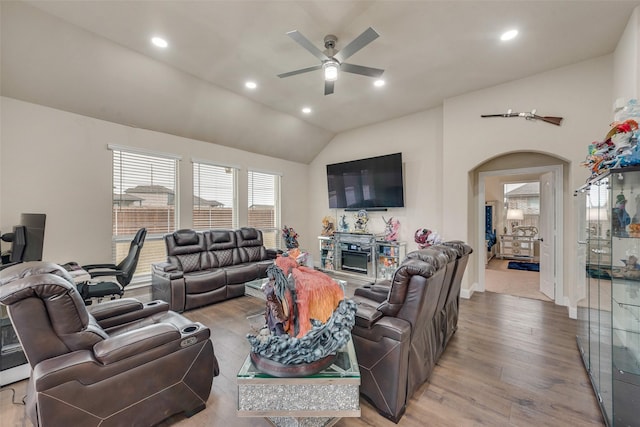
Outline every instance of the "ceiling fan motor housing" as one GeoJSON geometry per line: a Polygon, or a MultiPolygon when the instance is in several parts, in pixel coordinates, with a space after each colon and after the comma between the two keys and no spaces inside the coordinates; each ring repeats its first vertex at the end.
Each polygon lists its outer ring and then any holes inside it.
{"type": "Polygon", "coordinates": [[[330,49],[335,49],[336,44],[338,39],[337,40],[337,36],[331,34],[324,36],[324,44],[325,48],[330,49]]]}

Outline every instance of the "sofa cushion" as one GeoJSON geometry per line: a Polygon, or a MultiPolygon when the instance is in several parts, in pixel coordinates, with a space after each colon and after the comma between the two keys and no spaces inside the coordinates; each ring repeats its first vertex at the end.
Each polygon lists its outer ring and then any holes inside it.
{"type": "Polygon", "coordinates": [[[238,248],[238,252],[240,257],[241,262],[245,263],[248,262],[255,262],[264,260],[268,258],[266,250],[263,246],[250,246],[248,247],[244,247],[238,248]]]}
{"type": "Polygon", "coordinates": [[[217,289],[225,286],[226,282],[226,275],[224,269],[218,269],[212,270],[195,271],[184,275],[185,283],[185,290],[187,294],[193,294],[202,293],[217,289]]]}
{"type": "Polygon", "coordinates": [[[180,270],[186,273],[197,271],[201,269],[201,254],[202,253],[198,252],[191,253],[182,255],[176,255],[176,258],[179,262],[180,270]]]}
{"type": "Polygon", "coordinates": [[[237,265],[229,266],[224,269],[226,272],[226,281],[227,285],[234,284],[244,283],[258,278],[259,268],[253,263],[248,263],[237,265]]]}

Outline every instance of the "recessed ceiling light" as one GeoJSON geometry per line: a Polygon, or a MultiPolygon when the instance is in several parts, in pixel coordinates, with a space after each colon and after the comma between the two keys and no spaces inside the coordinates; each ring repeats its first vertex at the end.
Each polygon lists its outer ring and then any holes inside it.
{"type": "Polygon", "coordinates": [[[513,29],[503,33],[500,38],[503,41],[507,41],[515,38],[518,34],[518,30],[513,29]]]}
{"type": "Polygon", "coordinates": [[[381,80],[377,80],[374,82],[374,86],[379,87],[381,87],[385,85],[385,81],[380,79],[381,80]]]}
{"type": "Polygon", "coordinates": [[[257,84],[255,82],[251,81],[247,81],[245,84],[246,87],[250,89],[255,89],[257,88],[257,84]]]}
{"type": "Polygon", "coordinates": [[[312,111],[310,107],[303,107],[301,111],[305,114],[310,114],[312,111]]]}
{"type": "Polygon", "coordinates": [[[168,43],[165,39],[156,36],[151,39],[151,42],[156,46],[161,48],[165,48],[168,47],[168,43]]]}

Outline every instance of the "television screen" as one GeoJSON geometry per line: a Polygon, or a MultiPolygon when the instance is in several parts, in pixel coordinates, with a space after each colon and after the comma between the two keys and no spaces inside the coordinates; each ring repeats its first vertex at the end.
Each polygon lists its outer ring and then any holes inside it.
{"type": "Polygon", "coordinates": [[[401,153],[387,155],[327,165],[327,173],[329,204],[329,208],[355,209],[404,207],[402,161],[401,153]]]}

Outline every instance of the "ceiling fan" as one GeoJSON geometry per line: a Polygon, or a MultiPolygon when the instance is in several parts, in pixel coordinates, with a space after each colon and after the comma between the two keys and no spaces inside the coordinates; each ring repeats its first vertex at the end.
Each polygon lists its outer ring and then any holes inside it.
{"type": "Polygon", "coordinates": [[[338,77],[339,71],[362,75],[370,77],[380,78],[385,70],[346,63],[344,61],[380,36],[373,28],[370,27],[339,51],[335,48],[338,38],[334,35],[329,35],[325,36],[324,41],[325,51],[323,52],[315,46],[303,35],[299,31],[295,30],[289,32],[286,34],[321,61],[321,64],[311,67],[301,69],[277,75],[282,78],[317,70],[323,68],[325,80],[324,93],[326,95],[334,93],[334,84],[338,77]]]}

